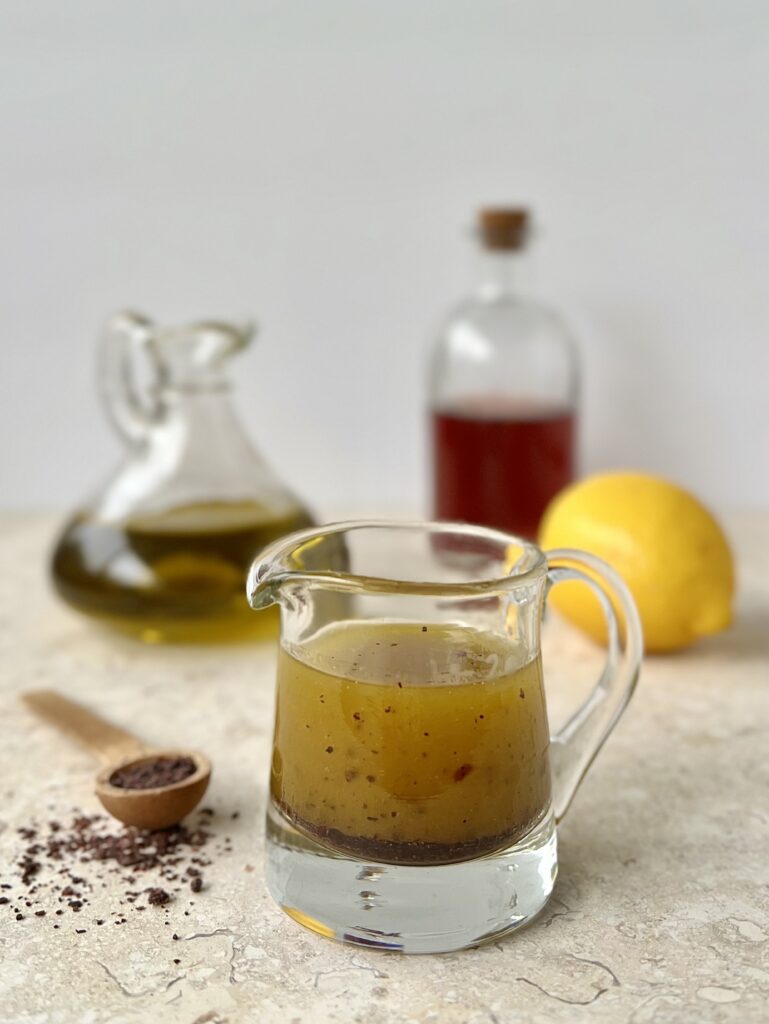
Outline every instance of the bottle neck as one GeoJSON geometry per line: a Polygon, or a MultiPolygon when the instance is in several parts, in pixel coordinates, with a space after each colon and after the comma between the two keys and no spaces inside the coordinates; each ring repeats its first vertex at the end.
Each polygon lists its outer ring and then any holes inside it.
{"type": "Polygon", "coordinates": [[[506,297],[511,297],[517,293],[521,276],[521,268],[525,258],[522,250],[498,250],[480,247],[477,258],[477,269],[478,291],[482,299],[491,300],[506,297]]]}

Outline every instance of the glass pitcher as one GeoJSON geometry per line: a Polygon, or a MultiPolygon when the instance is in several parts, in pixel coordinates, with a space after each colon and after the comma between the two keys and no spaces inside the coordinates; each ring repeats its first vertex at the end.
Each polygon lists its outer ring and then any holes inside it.
{"type": "Polygon", "coordinates": [[[244,581],[253,557],[271,540],[312,523],[310,513],[278,479],[246,437],[231,403],[226,371],[231,357],[249,345],[254,327],[208,322],[177,328],[161,328],[137,313],[123,312],[110,320],[101,345],[100,388],[108,413],[129,448],[124,463],[102,491],[71,518],[58,539],[52,558],[52,578],[59,595],[74,608],[148,642],[216,642],[243,639],[263,633],[270,625],[253,616],[243,596],[244,581]],[[139,378],[149,375],[149,383],[140,388],[139,378]]]}
{"type": "Polygon", "coordinates": [[[405,524],[354,522],[300,532],[266,548],[249,573],[248,594],[253,608],[281,605],[282,626],[277,673],[277,701],[267,822],[267,882],[274,899],[291,917],[316,932],[361,945],[413,953],[446,952],[487,941],[528,922],[548,900],[557,874],[556,822],[562,818],[584,774],[625,707],[636,684],[643,652],[639,618],[626,586],[610,568],[592,555],[566,550],[544,553],[532,544],[488,528],[443,523],[405,524]],[[549,735],[540,656],[540,623],[549,586],[578,578],[595,591],[607,616],[610,637],[607,663],[595,690],[562,730],[549,735]]]}

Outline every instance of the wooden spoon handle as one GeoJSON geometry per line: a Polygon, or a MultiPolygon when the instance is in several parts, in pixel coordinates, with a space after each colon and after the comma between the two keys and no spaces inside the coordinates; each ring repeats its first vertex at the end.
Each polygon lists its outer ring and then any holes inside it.
{"type": "Polygon", "coordinates": [[[104,764],[109,764],[142,752],[146,749],[138,738],[108,722],[76,702],[70,700],[52,690],[36,690],[23,694],[22,698],[26,705],[38,715],[75,739],[88,749],[104,764]]]}

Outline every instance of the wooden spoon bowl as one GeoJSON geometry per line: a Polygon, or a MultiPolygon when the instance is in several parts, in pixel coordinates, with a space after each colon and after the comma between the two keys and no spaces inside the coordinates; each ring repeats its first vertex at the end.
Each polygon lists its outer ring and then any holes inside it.
{"type": "Polygon", "coordinates": [[[148,830],[164,829],[178,823],[198,805],[208,786],[211,774],[211,762],[201,753],[196,751],[172,749],[148,749],[138,754],[134,754],[118,762],[106,766],[97,774],[95,782],[95,794],[108,812],[125,824],[148,830]],[[195,765],[195,771],[178,782],[158,787],[136,789],[114,786],[110,780],[118,770],[163,758],[174,758],[188,757],[195,765]]]}

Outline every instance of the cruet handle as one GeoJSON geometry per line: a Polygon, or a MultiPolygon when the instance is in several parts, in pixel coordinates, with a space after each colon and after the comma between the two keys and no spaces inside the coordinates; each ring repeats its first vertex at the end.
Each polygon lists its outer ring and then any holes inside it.
{"type": "Polygon", "coordinates": [[[553,776],[555,817],[558,822],[565,814],[580,783],[595,757],[622,714],[636,686],[643,656],[643,639],[640,618],[629,590],[618,574],[602,560],[584,552],[567,549],[560,549],[546,552],[548,563],[548,590],[558,582],[577,580],[590,587],[598,598],[607,621],[608,633],[608,650],[606,663],[598,682],[586,700],[557,734],[551,737],[550,757],[553,776]],[[621,628],[615,608],[620,610],[622,624],[621,628]]]}
{"type": "Polygon", "coordinates": [[[152,336],[153,323],[141,314],[125,311],[114,315],[108,323],[101,342],[99,368],[99,389],[110,418],[121,434],[132,444],[137,444],[144,440],[152,426],[157,423],[160,415],[160,408],[150,383],[141,394],[137,382],[137,358],[143,353],[157,382],[161,376],[161,368],[157,356],[149,342],[152,336]]]}

